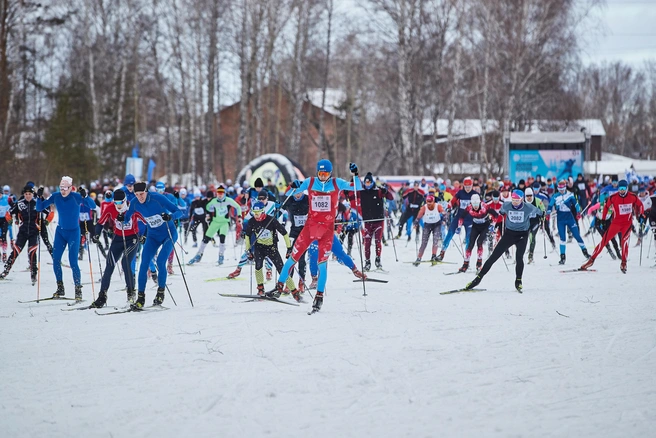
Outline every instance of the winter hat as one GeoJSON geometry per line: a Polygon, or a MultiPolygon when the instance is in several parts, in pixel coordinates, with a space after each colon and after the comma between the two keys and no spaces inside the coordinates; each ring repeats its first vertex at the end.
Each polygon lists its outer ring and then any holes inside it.
{"type": "Polygon", "coordinates": [[[258,191],[257,199],[268,199],[268,195],[265,189],[258,191]]]}
{"type": "Polygon", "coordinates": [[[262,179],[258,177],[255,181],[254,183],[254,187],[256,188],[260,188],[264,187],[264,185],[262,179]]]}
{"type": "Polygon", "coordinates": [[[34,187],[29,185],[27,185],[23,188],[22,192],[23,194],[27,192],[34,193],[34,187]]]}
{"type": "Polygon", "coordinates": [[[373,176],[371,172],[368,172],[364,178],[364,182],[368,182],[366,181],[372,182],[374,181],[373,176]]]}
{"type": "MultiPolygon", "coordinates": [[[[71,186],[73,182],[73,180],[71,177],[67,176],[64,176],[61,178],[61,182],[68,182],[71,186]]],[[[7,186],[6,186],[7,188],[9,187],[7,186]]]]}
{"type": "Polygon", "coordinates": [[[623,179],[618,182],[618,189],[619,187],[623,187],[627,188],[628,187],[628,183],[627,180],[623,179]]]}
{"type": "Polygon", "coordinates": [[[137,193],[141,192],[145,192],[147,188],[147,184],[144,182],[139,182],[134,184],[134,192],[137,193]]]}
{"type": "Polygon", "coordinates": [[[164,191],[165,189],[165,185],[162,181],[156,183],[155,187],[157,191],[164,191]]]}
{"type": "Polygon", "coordinates": [[[513,190],[512,194],[511,195],[511,199],[515,200],[518,199],[523,199],[524,193],[520,190],[513,190]]]}
{"type": "Polygon", "coordinates": [[[136,181],[135,177],[131,174],[127,174],[124,179],[124,185],[134,185],[136,181]]]}
{"type": "Polygon", "coordinates": [[[216,188],[217,193],[225,193],[225,187],[223,185],[219,185],[217,189],[216,188]]]}
{"type": "Polygon", "coordinates": [[[481,201],[480,195],[478,194],[473,194],[470,201],[472,205],[480,205],[481,201]]]}
{"type": "Polygon", "coordinates": [[[534,194],[533,190],[530,188],[526,188],[525,193],[524,191],[525,196],[533,196],[534,194]]]}
{"type": "Polygon", "coordinates": [[[185,188],[182,188],[179,190],[179,194],[182,196],[187,195],[187,190],[185,188]]]}
{"type": "Polygon", "coordinates": [[[214,198],[214,192],[210,190],[209,189],[206,193],[206,198],[210,199],[214,198]]]}
{"type": "Polygon", "coordinates": [[[429,203],[434,203],[435,201],[435,197],[432,195],[430,195],[426,197],[426,202],[429,203]]]}
{"type": "Polygon", "coordinates": [[[118,189],[113,192],[113,197],[114,201],[121,201],[125,200],[126,196],[125,192],[121,189],[118,189]]]}

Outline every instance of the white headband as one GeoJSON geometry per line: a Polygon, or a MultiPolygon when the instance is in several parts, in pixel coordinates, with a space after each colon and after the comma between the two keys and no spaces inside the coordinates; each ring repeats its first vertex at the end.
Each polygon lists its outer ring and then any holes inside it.
{"type": "Polygon", "coordinates": [[[71,177],[67,176],[63,176],[61,180],[61,182],[68,182],[71,186],[73,182],[73,179],[71,177]]]}

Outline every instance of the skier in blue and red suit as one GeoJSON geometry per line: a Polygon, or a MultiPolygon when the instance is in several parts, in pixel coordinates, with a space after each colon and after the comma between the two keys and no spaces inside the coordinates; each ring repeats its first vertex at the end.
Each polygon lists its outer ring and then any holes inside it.
{"type": "Polygon", "coordinates": [[[467,208],[470,204],[472,195],[476,193],[472,190],[473,186],[473,181],[471,177],[466,177],[463,181],[463,189],[459,190],[453,197],[449,203],[449,208],[456,211],[452,215],[451,222],[440,253],[437,257],[437,261],[442,261],[452,239],[458,228],[463,225],[466,231],[465,244],[465,248],[468,244],[472,225],[472,217],[466,213],[467,208]],[[462,224],[460,223],[462,219],[462,224]]]}

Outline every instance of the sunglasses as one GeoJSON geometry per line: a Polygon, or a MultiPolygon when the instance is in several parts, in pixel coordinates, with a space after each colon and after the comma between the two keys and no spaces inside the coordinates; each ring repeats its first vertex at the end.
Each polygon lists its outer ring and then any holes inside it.
{"type": "Polygon", "coordinates": [[[122,205],[125,201],[126,200],[114,200],[114,202],[113,200],[114,204],[118,205],[122,205]]]}
{"type": "Polygon", "coordinates": [[[60,191],[66,191],[71,190],[71,187],[69,186],[59,186],[60,191]]]}
{"type": "Polygon", "coordinates": [[[318,177],[321,178],[329,178],[331,174],[330,172],[324,171],[319,171],[318,173],[318,177]]]}

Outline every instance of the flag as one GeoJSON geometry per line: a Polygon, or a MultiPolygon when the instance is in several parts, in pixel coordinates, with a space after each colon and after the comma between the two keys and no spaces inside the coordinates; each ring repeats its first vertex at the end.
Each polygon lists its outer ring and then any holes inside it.
{"type": "Polygon", "coordinates": [[[151,158],[149,160],[147,174],[147,181],[152,181],[153,179],[153,173],[156,166],[156,165],[155,161],[151,158]]]}
{"type": "Polygon", "coordinates": [[[139,156],[139,145],[140,144],[136,143],[132,150],[132,157],[134,158],[138,158],[139,156]]]}

